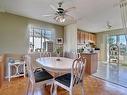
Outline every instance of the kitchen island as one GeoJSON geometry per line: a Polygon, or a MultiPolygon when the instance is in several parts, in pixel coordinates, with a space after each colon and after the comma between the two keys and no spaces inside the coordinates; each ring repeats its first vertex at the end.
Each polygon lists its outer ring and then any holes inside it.
{"type": "Polygon", "coordinates": [[[86,58],[86,66],[85,71],[86,73],[91,75],[92,74],[97,72],[98,62],[98,53],[81,53],[81,56],[86,58]]]}

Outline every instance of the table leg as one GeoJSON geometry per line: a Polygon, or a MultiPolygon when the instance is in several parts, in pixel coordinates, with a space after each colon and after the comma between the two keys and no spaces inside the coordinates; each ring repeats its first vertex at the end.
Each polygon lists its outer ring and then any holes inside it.
{"type": "Polygon", "coordinates": [[[25,67],[25,63],[23,66],[24,74],[24,78],[25,76],[25,72],[26,74],[25,67]]]}
{"type": "Polygon", "coordinates": [[[11,75],[10,76],[11,72],[10,69],[10,65],[8,63],[8,80],[10,83],[10,79],[11,75]]]}

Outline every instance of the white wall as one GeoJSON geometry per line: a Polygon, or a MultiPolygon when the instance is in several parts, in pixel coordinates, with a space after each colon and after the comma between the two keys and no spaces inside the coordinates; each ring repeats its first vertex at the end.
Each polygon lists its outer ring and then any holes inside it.
{"type": "Polygon", "coordinates": [[[1,13],[0,11],[0,54],[5,53],[19,53],[24,54],[22,53],[27,53],[29,46],[29,40],[28,29],[28,25],[31,24],[33,25],[42,27],[52,29],[56,32],[55,33],[54,36],[55,34],[54,40],[58,37],[62,37],[63,39],[64,31],[64,27],[62,26],[57,25],[45,22],[32,19],[20,16],[15,15],[8,13],[1,13]]]}
{"type": "Polygon", "coordinates": [[[71,24],[64,27],[64,52],[77,52],[77,25],[75,24],[71,24]]]}
{"type": "MultiPolygon", "coordinates": [[[[55,34],[54,40],[54,42],[57,37],[62,37],[63,39],[64,31],[64,27],[62,26],[57,25],[45,22],[32,19],[16,15],[15,15],[8,13],[1,13],[0,11],[0,54],[6,53],[17,54],[22,54],[27,53],[29,46],[29,37],[28,33],[29,33],[28,29],[28,25],[30,24],[34,26],[47,28],[49,29],[53,29],[55,33],[54,36],[55,34]]],[[[8,72],[7,67],[9,65],[5,64],[5,75],[9,75],[7,73],[7,70],[8,72]]]]}
{"type": "Polygon", "coordinates": [[[27,39],[26,35],[27,33],[27,19],[23,17],[13,15],[5,13],[0,13],[0,53],[14,53],[12,52],[17,53],[15,52],[20,53],[25,53],[28,47],[27,42],[28,42],[27,39]]]}

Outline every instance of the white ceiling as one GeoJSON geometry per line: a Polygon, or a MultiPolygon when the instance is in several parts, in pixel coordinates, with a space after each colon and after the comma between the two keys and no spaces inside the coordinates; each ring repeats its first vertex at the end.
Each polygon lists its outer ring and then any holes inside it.
{"type": "MultiPolygon", "coordinates": [[[[64,1],[63,8],[68,8],[74,6],[76,7],[76,9],[68,13],[69,14],[73,16],[77,21],[78,28],[82,30],[85,30],[91,32],[98,32],[105,31],[107,30],[106,25],[107,21],[109,22],[112,27],[112,29],[117,29],[122,27],[121,20],[121,18],[119,6],[115,6],[118,2],[118,0],[61,0],[64,1]]],[[[0,0],[0,11],[3,11],[15,14],[32,18],[57,24],[62,25],[66,25],[71,23],[73,22],[68,20],[68,21],[62,24],[54,21],[53,17],[45,17],[41,16],[43,15],[55,12],[48,6],[51,5],[57,6],[57,2],[62,1],[60,0],[0,0]]]]}

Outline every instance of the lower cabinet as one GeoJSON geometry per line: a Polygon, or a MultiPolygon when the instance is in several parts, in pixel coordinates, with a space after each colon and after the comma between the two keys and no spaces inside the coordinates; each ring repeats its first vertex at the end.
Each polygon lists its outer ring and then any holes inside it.
{"type": "Polygon", "coordinates": [[[1,88],[4,78],[4,56],[2,56],[4,55],[0,56],[0,86],[1,88]]]}
{"type": "Polygon", "coordinates": [[[83,53],[80,55],[86,58],[86,66],[85,71],[86,73],[91,75],[92,74],[97,72],[98,62],[98,54],[96,53],[83,53]]]}

